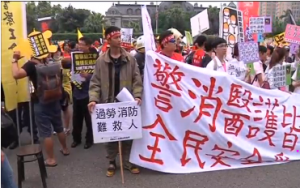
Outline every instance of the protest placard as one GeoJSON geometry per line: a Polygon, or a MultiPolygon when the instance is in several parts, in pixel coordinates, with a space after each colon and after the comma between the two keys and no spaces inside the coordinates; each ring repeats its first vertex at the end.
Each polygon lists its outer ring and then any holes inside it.
{"type": "Polygon", "coordinates": [[[285,41],[292,43],[295,43],[300,44],[300,26],[289,24],[287,24],[285,32],[285,41]]]}
{"type": "Polygon", "coordinates": [[[272,69],[267,75],[269,79],[270,86],[272,86],[275,88],[279,88],[285,86],[291,85],[291,65],[289,64],[285,65],[277,65],[274,67],[272,69]]]}
{"type": "Polygon", "coordinates": [[[250,42],[238,43],[239,56],[239,60],[244,62],[245,64],[250,63],[256,62],[259,61],[259,54],[258,43],[253,41],[250,42]]]}
{"type": "Polygon", "coordinates": [[[76,52],[72,52],[71,55],[72,64],[74,73],[77,74],[78,74],[82,71],[86,72],[87,73],[93,73],[94,71],[95,66],[97,58],[98,58],[98,54],[96,53],[88,53],[76,52]]]}
{"type": "Polygon", "coordinates": [[[138,106],[136,100],[131,102],[125,102],[102,104],[97,104],[94,111],[91,116],[92,118],[92,125],[93,129],[94,143],[116,142],[117,141],[130,140],[142,138],[141,112],[140,106],[138,106]]]}
{"type": "Polygon", "coordinates": [[[272,18],[270,17],[250,17],[249,22],[249,26],[251,33],[257,34],[270,33],[272,32],[272,18]]]}
{"type": "Polygon", "coordinates": [[[131,40],[132,42],[133,29],[131,28],[121,28],[121,44],[122,46],[127,48],[132,46],[131,40]]]}

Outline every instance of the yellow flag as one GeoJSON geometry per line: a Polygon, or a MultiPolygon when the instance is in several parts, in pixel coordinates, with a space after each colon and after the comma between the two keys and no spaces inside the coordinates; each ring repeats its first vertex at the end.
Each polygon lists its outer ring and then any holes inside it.
{"type": "Polygon", "coordinates": [[[102,25],[102,37],[104,40],[105,36],[104,37],[105,34],[105,28],[103,23],[102,25]]]}
{"type": "Polygon", "coordinates": [[[83,36],[79,29],[77,29],[78,40],[83,37],[83,36]]]}
{"type": "MultiPolygon", "coordinates": [[[[1,32],[2,43],[1,41],[2,49],[1,59],[2,61],[1,66],[2,70],[1,79],[5,96],[5,105],[7,110],[10,111],[16,108],[18,102],[25,102],[29,101],[29,89],[28,78],[21,79],[16,82],[12,75],[12,66],[13,52],[18,43],[22,42],[27,36],[26,7],[25,2],[5,2],[1,1],[1,10],[2,17],[1,22],[1,32]]],[[[25,62],[25,57],[19,63],[19,67],[23,66],[25,62]]]]}

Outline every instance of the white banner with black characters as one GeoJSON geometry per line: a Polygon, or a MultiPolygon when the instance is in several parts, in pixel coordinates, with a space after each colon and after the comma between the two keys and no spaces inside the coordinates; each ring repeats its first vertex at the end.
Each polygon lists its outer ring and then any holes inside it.
{"type": "Polygon", "coordinates": [[[92,125],[93,129],[94,143],[102,143],[119,141],[128,140],[138,139],[142,138],[141,110],[140,106],[138,106],[136,101],[131,102],[121,102],[117,103],[97,104],[92,114],[92,125]]]}

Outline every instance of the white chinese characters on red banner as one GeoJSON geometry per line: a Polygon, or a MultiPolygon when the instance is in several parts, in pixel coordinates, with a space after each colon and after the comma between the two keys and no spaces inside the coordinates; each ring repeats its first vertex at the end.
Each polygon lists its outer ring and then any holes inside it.
{"type": "Polygon", "coordinates": [[[144,94],[144,104],[142,108],[143,120],[143,139],[134,141],[131,154],[130,161],[140,166],[163,172],[176,173],[187,173],[225,169],[242,168],[254,166],[268,165],[300,159],[295,149],[300,147],[300,143],[297,143],[300,133],[300,127],[296,125],[296,121],[300,121],[300,103],[295,95],[291,95],[280,91],[273,91],[257,88],[226,74],[195,67],[174,61],[150,51],[147,56],[148,60],[145,71],[144,94]]]}

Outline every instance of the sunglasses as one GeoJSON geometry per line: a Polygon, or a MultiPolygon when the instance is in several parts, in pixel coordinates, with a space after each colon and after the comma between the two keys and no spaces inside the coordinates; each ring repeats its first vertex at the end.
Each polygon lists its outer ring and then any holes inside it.
{"type": "Polygon", "coordinates": [[[176,43],[176,42],[175,38],[170,39],[168,42],[171,43],[176,43]]]}

